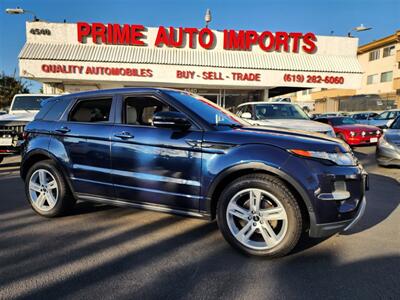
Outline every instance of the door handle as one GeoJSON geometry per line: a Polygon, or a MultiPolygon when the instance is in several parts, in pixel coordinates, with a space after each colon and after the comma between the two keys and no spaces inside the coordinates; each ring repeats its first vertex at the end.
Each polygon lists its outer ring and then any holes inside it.
{"type": "Polygon", "coordinates": [[[55,130],[58,132],[63,133],[67,133],[71,131],[68,127],[63,126],[60,128],[55,130]]]}
{"type": "Polygon", "coordinates": [[[119,133],[114,134],[114,136],[122,139],[131,139],[135,137],[128,132],[124,131],[119,133]]]}

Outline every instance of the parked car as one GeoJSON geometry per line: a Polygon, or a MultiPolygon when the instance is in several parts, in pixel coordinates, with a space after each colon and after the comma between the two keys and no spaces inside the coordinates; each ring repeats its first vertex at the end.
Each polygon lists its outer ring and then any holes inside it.
{"type": "Polygon", "coordinates": [[[400,115],[384,133],[380,139],[377,145],[376,154],[377,161],[379,165],[384,166],[400,166],[400,115]]]}
{"type": "Polygon", "coordinates": [[[148,209],[210,219],[216,218],[222,234],[231,245],[248,254],[272,257],[285,255],[295,247],[304,229],[312,237],[328,236],[351,227],[360,219],[366,205],[365,194],[367,175],[347,145],[341,141],[324,135],[268,128],[254,127],[205,98],[182,91],[152,88],[126,88],[111,90],[101,90],[60,96],[54,99],[55,104],[45,104],[40,113],[26,127],[20,174],[25,183],[26,195],[34,211],[43,216],[55,217],[69,212],[77,200],[89,201],[148,209]]]}
{"type": "Polygon", "coordinates": [[[322,124],[311,120],[307,114],[296,104],[280,102],[248,102],[238,106],[237,113],[238,116],[247,120],[250,124],[264,126],[289,129],[296,130],[300,130],[323,133],[335,138],[334,130],[331,126],[322,124]]]}
{"type": "Polygon", "coordinates": [[[291,98],[287,97],[279,97],[281,98],[276,98],[271,100],[271,102],[282,102],[289,103],[293,102],[291,100],[291,98]]]}
{"type": "Polygon", "coordinates": [[[381,113],[377,116],[373,118],[368,120],[368,125],[371,125],[376,126],[382,129],[387,128],[394,119],[400,115],[400,111],[399,109],[395,109],[393,110],[388,110],[381,113]]]}
{"type": "Polygon", "coordinates": [[[33,119],[40,109],[42,100],[55,96],[50,95],[34,94],[16,94],[13,99],[8,114],[0,115],[0,163],[2,162],[5,156],[18,154],[20,151],[20,146],[23,141],[22,134],[23,134],[24,126],[33,119]]]}
{"type": "Polygon", "coordinates": [[[377,127],[363,124],[358,124],[353,118],[347,117],[329,117],[325,118],[320,118],[315,120],[333,126],[337,137],[343,140],[351,146],[355,146],[372,145],[377,143],[379,139],[382,134],[382,130],[377,127]]]}
{"type": "Polygon", "coordinates": [[[379,114],[375,112],[360,112],[352,115],[351,116],[357,123],[362,124],[369,124],[369,120],[375,118],[379,114]]]}
{"type": "Polygon", "coordinates": [[[349,113],[347,112],[326,112],[328,113],[323,113],[318,116],[320,117],[334,117],[349,116],[349,113]]]}

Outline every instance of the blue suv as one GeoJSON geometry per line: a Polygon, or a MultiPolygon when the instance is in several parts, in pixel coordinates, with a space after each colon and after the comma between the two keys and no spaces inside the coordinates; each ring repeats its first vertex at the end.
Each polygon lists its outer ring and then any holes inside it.
{"type": "Polygon", "coordinates": [[[26,195],[32,208],[42,216],[53,217],[68,213],[77,200],[141,208],[205,218],[209,220],[217,219],[218,225],[224,237],[231,245],[247,254],[271,257],[282,256],[291,251],[305,230],[311,238],[326,236],[348,229],[361,217],[366,205],[365,195],[367,176],[347,145],[338,140],[325,135],[265,127],[254,127],[205,98],[182,91],[157,88],[126,88],[94,91],[60,96],[46,101],[34,120],[25,127],[21,176],[25,183],[26,195]]]}

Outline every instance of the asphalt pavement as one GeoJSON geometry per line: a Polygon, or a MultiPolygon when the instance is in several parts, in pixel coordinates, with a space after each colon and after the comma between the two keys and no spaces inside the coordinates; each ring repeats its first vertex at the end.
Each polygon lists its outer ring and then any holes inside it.
{"type": "Polygon", "coordinates": [[[29,207],[25,199],[22,182],[18,176],[18,158],[8,158],[0,167],[0,299],[158,299],[297,299],[301,298],[336,299],[400,299],[400,182],[400,169],[377,167],[375,161],[373,147],[356,149],[356,154],[369,171],[371,189],[367,194],[368,205],[364,217],[351,231],[325,239],[303,239],[293,253],[284,258],[268,260],[243,256],[230,247],[223,239],[215,222],[200,220],[141,210],[117,208],[80,202],[72,214],[63,218],[47,219],[36,215],[29,207]]]}

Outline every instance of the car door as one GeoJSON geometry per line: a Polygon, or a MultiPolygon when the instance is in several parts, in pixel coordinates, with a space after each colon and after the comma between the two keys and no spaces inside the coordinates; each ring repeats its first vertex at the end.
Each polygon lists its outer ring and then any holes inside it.
{"type": "Polygon", "coordinates": [[[174,209],[198,210],[199,204],[201,167],[201,142],[203,138],[203,131],[194,124],[188,131],[178,131],[167,128],[158,128],[153,126],[152,121],[154,113],[161,111],[176,110],[158,95],[148,94],[131,94],[129,95],[121,95],[117,110],[121,115],[120,124],[115,124],[112,134],[111,152],[114,184],[117,198],[136,203],[167,206],[174,209]]]}
{"type": "Polygon", "coordinates": [[[113,95],[102,96],[78,98],[60,123],[56,126],[55,130],[53,146],[62,158],[68,169],[72,184],[76,193],[88,195],[95,195],[108,198],[114,197],[114,190],[111,175],[111,143],[110,138],[113,127],[114,116],[113,107],[113,95]]]}

